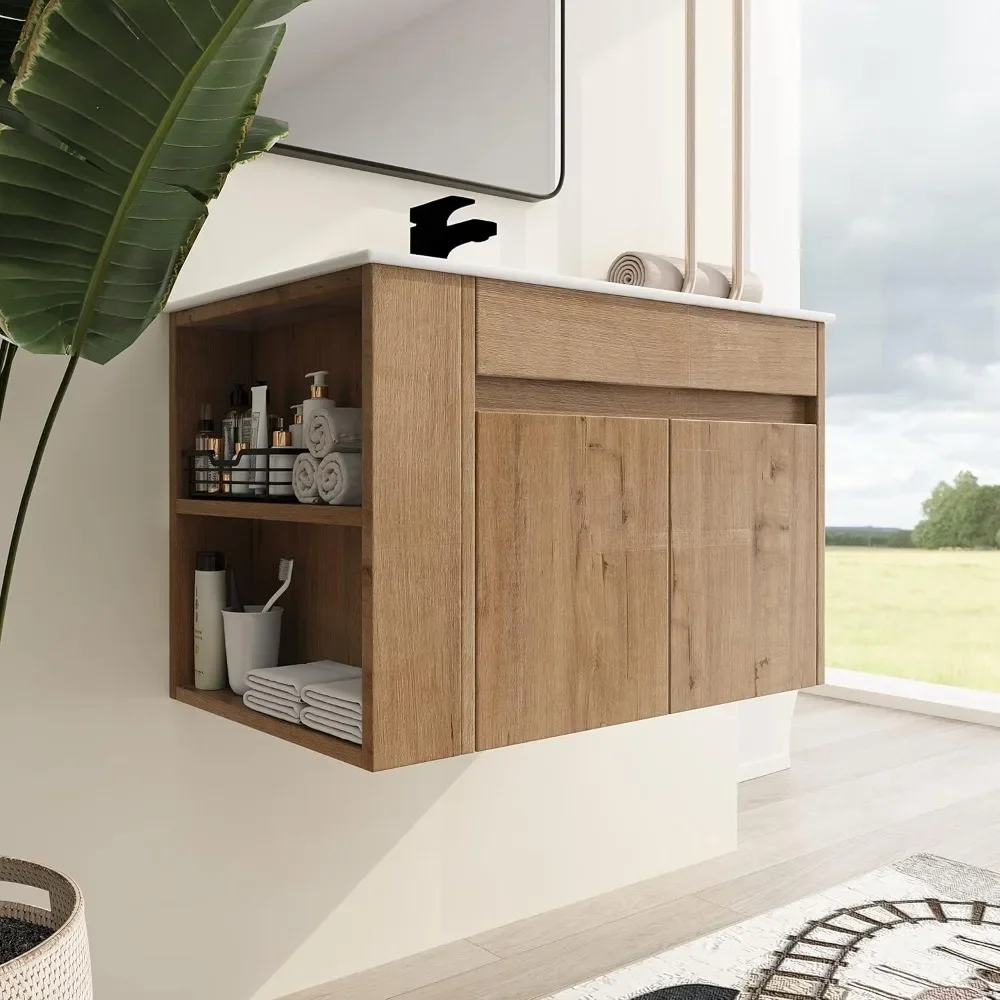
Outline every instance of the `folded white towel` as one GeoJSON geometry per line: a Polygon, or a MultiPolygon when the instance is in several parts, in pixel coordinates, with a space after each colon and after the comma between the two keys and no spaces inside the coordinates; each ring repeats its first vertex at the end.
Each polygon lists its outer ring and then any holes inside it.
{"type": "Polygon", "coordinates": [[[305,704],[328,711],[335,711],[354,718],[360,721],[362,706],[362,682],[360,669],[357,675],[336,680],[310,683],[302,687],[300,697],[305,704]]]}
{"type": "Polygon", "coordinates": [[[362,732],[360,724],[355,725],[344,723],[334,714],[319,708],[305,706],[301,711],[301,722],[308,727],[353,743],[362,744],[362,732]]]}
{"type": "Polygon", "coordinates": [[[322,708],[302,703],[300,713],[307,710],[312,713],[315,718],[321,718],[331,725],[337,725],[348,730],[357,730],[360,735],[362,724],[362,718],[360,713],[354,714],[346,714],[338,710],[333,710],[326,708],[322,708]]]}
{"type": "Polygon", "coordinates": [[[244,704],[255,711],[287,721],[299,724],[300,718],[301,702],[273,695],[269,693],[256,690],[248,689],[243,696],[244,704]]]}
{"type": "Polygon", "coordinates": [[[292,473],[292,483],[294,494],[301,503],[320,503],[317,477],[319,461],[309,453],[303,452],[296,457],[292,473]]]}
{"type": "Polygon", "coordinates": [[[360,674],[359,668],[328,660],[271,668],[254,668],[247,673],[247,685],[249,689],[294,702],[300,702],[302,688],[306,685],[352,678],[360,674]]]}
{"type": "Polygon", "coordinates": [[[360,451],[362,444],[362,411],[358,408],[337,407],[317,410],[310,419],[305,431],[306,438],[305,443],[312,455],[317,459],[321,459],[335,451],[345,452],[360,451]]]}
{"type": "Polygon", "coordinates": [[[317,476],[319,494],[323,502],[334,505],[360,505],[362,501],[362,456],[358,453],[349,453],[333,452],[322,459],[319,465],[317,476]]]}

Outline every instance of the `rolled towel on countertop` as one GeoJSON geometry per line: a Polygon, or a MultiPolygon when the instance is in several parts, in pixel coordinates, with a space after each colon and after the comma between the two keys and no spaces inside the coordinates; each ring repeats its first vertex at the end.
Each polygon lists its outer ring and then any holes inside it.
{"type": "Polygon", "coordinates": [[[292,472],[292,483],[295,496],[301,503],[320,503],[317,477],[319,461],[308,452],[303,452],[296,457],[292,472]]]}
{"type": "Polygon", "coordinates": [[[307,727],[356,744],[362,744],[362,731],[360,723],[356,725],[341,722],[335,714],[319,708],[304,706],[301,712],[301,723],[307,727]]]}
{"type": "Polygon", "coordinates": [[[356,669],[356,674],[335,680],[313,682],[303,686],[301,690],[302,701],[307,705],[356,718],[360,721],[362,708],[362,678],[360,669],[356,669]]]}
{"type": "Polygon", "coordinates": [[[321,460],[316,478],[320,497],[326,504],[359,506],[362,501],[362,490],[363,468],[361,453],[349,453],[333,452],[321,460]]]}
{"type": "MultiPolygon", "coordinates": [[[[685,264],[684,259],[637,251],[622,253],[611,264],[607,277],[609,282],[680,292],[684,281],[685,264]]],[[[704,295],[720,298],[728,298],[731,288],[732,268],[698,261],[694,294],[704,295]]],[[[741,301],[761,302],[763,298],[763,283],[757,275],[747,271],[741,301]]]]}
{"type": "Polygon", "coordinates": [[[322,459],[334,452],[356,452],[361,450],[362,442],[362,411],[358,408],[337,407],[315,411],[305,429],[305,444],[311,455],[317,459],[322,459]]]}
{"type": "Polygon", "coordinates": [[[359,668],[328,660],[322,660],[307,663],[268,668],[254,668],[247,673],[247,685],[250,690],[264,693],[274,698],[282,698],[295,702],[300,702],[303,687],[313,684],[354,678],[360,674],[359,668]]]}
{"type": "Polygon", "coordinates": [[[296,724],[300,723],[301,702],[258,690],[248,689],[243,696],[243,702],[248,708],[261,713],[296,724]]]}
{"type": "MultiPolygon", "coordinates": [[[[618,256],[611,264],[607,277],[610,282],[679,292],[683,288],[685,267],[683,259],[642,252],[627,252],[618,256]]],[[[708,280],[707,275],[699,269],[695,289],[696,294],[707,292],[708,280]]]]}

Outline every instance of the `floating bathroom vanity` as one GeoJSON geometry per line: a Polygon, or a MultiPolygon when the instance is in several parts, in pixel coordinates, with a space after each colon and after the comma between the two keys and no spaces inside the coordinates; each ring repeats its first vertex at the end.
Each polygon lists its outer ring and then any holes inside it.
{"type": "Polygon", "coordinates": [[[826,316],[576,279],[460,266],[425,258],[367,253],[328,262],[178,303],[171,312],[171,695],[180,701],[370,770],[385,769],[813,686],[823,680],[823,347],[826,316]],[[199,403],[207,399],[222,413],[231,384],[266,378],[281,402],[301,399],[304,371],[328,369],[333,399],[364,409],[364,505],[351,508],[187,498],[181,453],[195,435],[199,403]],[[271,590],[279,557],[295,558],[295,581],[285,597],[282,662],[329,658],[363,667],[363,746],[251,712],[233,693],[196,691],[193,685],[192,592],[196,551],[224,551],[244,585],[271,590]]]}

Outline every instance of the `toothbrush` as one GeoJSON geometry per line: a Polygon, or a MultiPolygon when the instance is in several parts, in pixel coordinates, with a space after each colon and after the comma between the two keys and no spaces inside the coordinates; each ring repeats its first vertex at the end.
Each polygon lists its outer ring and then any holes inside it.
{"type": "Polygon", "coordinates": [[[278,577],[281,584],[279,588],[263,608],[261,613],[266,613],[270,611],[277,600],[288,588],[291,581],[294,563],[292,559],[281,558],[279,565],[278,577]]]}

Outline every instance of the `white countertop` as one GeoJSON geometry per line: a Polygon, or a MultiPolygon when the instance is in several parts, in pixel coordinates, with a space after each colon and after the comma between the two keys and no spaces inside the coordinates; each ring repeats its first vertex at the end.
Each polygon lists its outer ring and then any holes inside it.
{"type": "Polygon", "coordinates": [[[305,279],[369,264],[379,264],[531,284],[717,309],[828,323],[835,319],[832,314],[669,291],[641,286],[619,284],[601,280],[534,272],[491,265],[459,263],[443,259],[407,254],[368,250],[363,250],[346,255],[316,262],[312,264],[168,302],[166,312],[173,312],[207,304],[305,279]]]}

